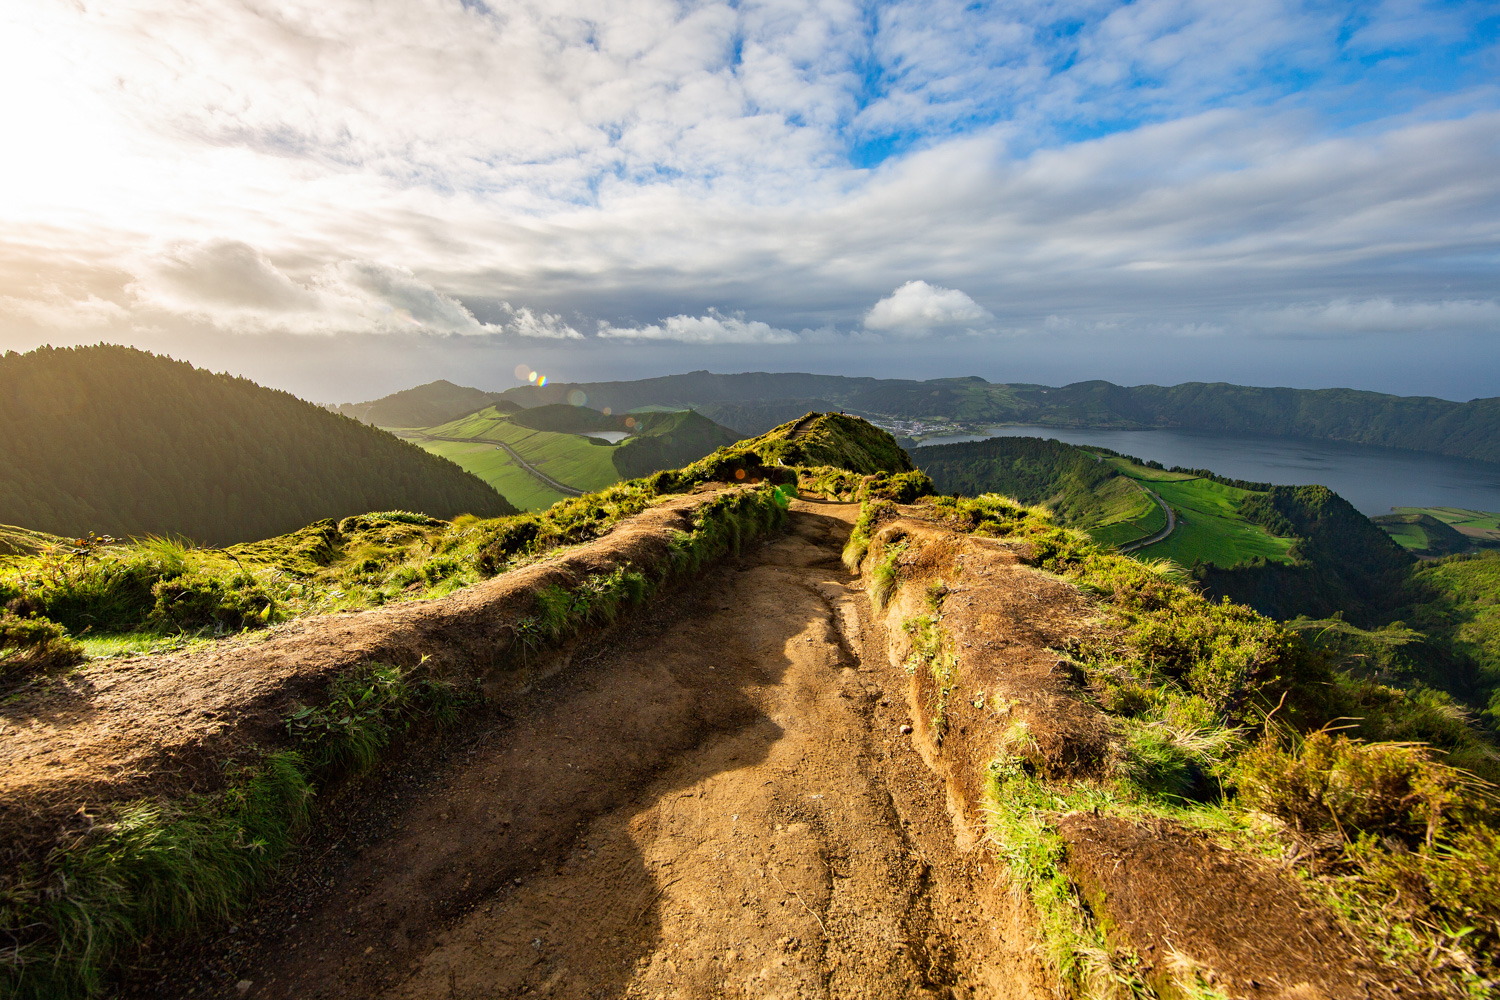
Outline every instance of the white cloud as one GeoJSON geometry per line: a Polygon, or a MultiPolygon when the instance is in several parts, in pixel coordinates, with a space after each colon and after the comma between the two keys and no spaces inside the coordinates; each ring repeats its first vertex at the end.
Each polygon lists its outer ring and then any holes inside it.
{"type": "Polygon", "coordinates": [[[507,332],[515,336],[543,339],[582,339],[583,335],[577,330],[565,322],[560,316],[544,312],[535,312],[525,307],[513,307],[507,302],[500,302],[500,307],[510,315],[511,319],[506,326],[507,332]]]}
{"type": "Polygon", "coordinates": [[[1304,303],[1265,312],[1256,320],[1268,330],[1277,333],[1300,334],[1426,333],[1441,332],[1471,333],[1500,331],[1500,301],[1478,299],[1422,301],[1399,301],[1384,297],[1357,300],[1339,299],[1323,303],[1304,303]]]}
{"type": "Polygon", "coordinates": [[[728,317],[712,310],[705,316],[677,315],[649,325],[633,327],[617,327],[605,322],[600,321],[598,336],[605,339],[649,340],[668,341],[696,344],[789,344],[799,341],[798,335],[788,330],[774,328],[763,322],[745,320],[742,314],[728,317]]]}
{"type": "Polygon", "coordinates": [[[45,329],[69,332],[107,329],[128,318],[128,312],[116,302],[88,293],[75,297],[54,286],[34,291],[27,295],[0,295],[0,316],[25,321],[45,329]]]}
{"type": "Polygon", "coordinates": [[[906,336],[922,336],[933,332],[972,328],[976,324],[994,317],[963,291],[928,284],[921,280],[911,280],[875,304],[864,317],[863,323],[866,329],[906,336]]]}
{"type": "MultiPolygon", "coordinates": [[[[125,288],[133,298],[131,315],[142,321],[169,315],[233,332],[274,332],[306,334],[421,332],[458,335],[501,335],[548,339],[580,339],[582,335],[557,315],[500,302],[496,305],[509,317],[505,323],[483,323],[461,302],[401,267],[368,260],[344,259],[315,269],[300,280],[286,273],[258,249],[238,241],[214,241],[209,243],[176,245],[138,265],[139,276],[125,288]]],[[[71,308],[84,313],[112,305],[111,319],[127,315],[120,307],[92,299],[71,308]]],[[[43,325],[60,325],[39,313],[36,320],[43,325]]]]}
{"type": "Polygon", "coordinates": [[[1451,63],[1457,83],[1389,76],[1472,34],[1478,6],[1386,2],[1358,14],[1285,0],[1026,0],[1005,4],[946,0],[744,0],[508,0],[389,3],[130,0],[126,3],[12,5],[0,12],[0,89],[26,96],[0,105],[0,263],[0,345],[21,346],[36,330],[216,329],[238,333],[408,331],[575,342],[784,345],[779,366],[816,341],[889,340],[953,330],[1035,330],[1054,315],[1102,340],[1149,330],[1242,333],[1484,323],[1500,241],[1500,92],[1451,63]]]}

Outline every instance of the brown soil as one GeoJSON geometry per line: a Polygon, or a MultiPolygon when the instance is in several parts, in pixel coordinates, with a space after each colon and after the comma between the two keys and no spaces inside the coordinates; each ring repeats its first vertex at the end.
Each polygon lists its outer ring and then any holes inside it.
{"type": "Polygon", "coordinates": [[[203,652],[104,661],[33,688],[0,704],[0,857],[0,863],[40,851],[86,821],[88,811],[147,794],[173,794],[214,788],[222,776],[221,764],[256,744],[274,744],[282,737],[281,724],[297,702],[311,700],[333,678],[371,661],[411,666],[428,656],[427,666],[445,677],[480,678],[493,690],[526,683],[531,675],[556,668],[558,659],[513,654],[514,622],[533,611],[533,592],[549,584],[574,585],[583,576],[627,563],[648,569],[663,559],[675,531],[689,530],[693,511],[718,492],[708,490],[672,498],[619,525],[599,540],[438,600],[404,603],[370,611],[305,619],[248,641],[229,640],[203,652]]]}
{"type": "Polygon", "coordinates": [[[1031,952],[1024,917],[983,851],[960,851],[945,801],[902,727],[907,676],[883,656],[886,642],[836,558],[858,506],[796,502],[790,532],[574,654],[570,667],[501,706],[508,717],[486,728],[419,787],[390,785],[381,826],[360,849],[332,846],[287,880],[316,891],[269,900],[244,927],[268,930],[220,937],[183,965],[137,985],[139,993],[299,998],[341,997],[1040,997],[1050,995],[1044,971],[1031,952]]]}
{"type": "Polygon", "coordinates": [[[1072,814],[1061,818],[1058,830],[1069,843],[1069,870],[1090,899],[1106,901],[1110,921],[1160,977],[1197,967],[1210,970],[1216,986],[1233,996],[1306,1000],[1311,997],[1388,998],[1426,995],[1417,982],[1403,982],[1365,955],[1359,941],[1343,929],[1326,908],[1313,903],[1289,884],[1284,872],[1267,864],[1223,849],[1204,836],[1169,823],[1134,823],[1117,818],[1072,814]]]}

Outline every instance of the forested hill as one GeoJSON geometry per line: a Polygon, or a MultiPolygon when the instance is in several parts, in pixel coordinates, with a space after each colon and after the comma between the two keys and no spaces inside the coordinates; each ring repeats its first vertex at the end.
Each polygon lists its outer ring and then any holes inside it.
{"type": "Polygon", "coordinates": [[[467,512],[491,517],[515,511],[492,487],[449,462],[381,431],[279,391],[130,348],[101,345],[6,354],[0,358],[0,522],[72,536],[92,531],[115,535],[173,534],[216,545],[264,538],[298,529],[315,520],[380,510],[405,509],[445,518],[467,512]]]}
{"type": "Polygon", "coordinates": [[[380,427],[407,428],[436,426],[494,404],[507,411],[519,408],[516,404],[503,400],[501,394],[458,385],[444,380],[439,380],[366,402],[340,404],[335,411],[365,423],[380,427]]]}
{"type": "Polygon", "coordinates": [[[505,397],[526,406],[565,401],[570,390],[583,389],[593,406],[611,406],[617,411],[648,405],[690,406],[745,434],[756,434],[805,410],[845,409],[867,417],[970,423],[1031,423],[1054,427],[1161,428],[1184,427],[1213,432],[1322,439],[1425,451],[1500,463],[1500,397],[1457,402],[1430,397],[1404,397],[1347,389],[1260,388],[1217,383],[1125,387],[1097,380],[1060,387],[991,383],[976,377],[916,381],[784,373],[715,374],[702,371],[630,382],[558,383],[507,390],[505,397]]]}

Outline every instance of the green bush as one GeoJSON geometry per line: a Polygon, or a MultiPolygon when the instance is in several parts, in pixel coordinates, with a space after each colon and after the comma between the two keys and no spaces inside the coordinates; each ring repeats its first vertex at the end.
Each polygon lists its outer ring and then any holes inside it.
{"type": "Polygon", "coordinates": [[[169,626],[182,631],[213,627],[221,631],[267,624],[274,615],[275,601],[251,576],[239,575],[229,580],[198,572],[189,572],[156,582],[150,590],[156,602],[146,619],[147,624],[158,627],[169,626]]]}
{"type": "Polygon", "coordinates": [[[1309,734],[1298,750],[1286,749],[1277,739],[1266,739],[1241,755],[1234,769],[1234,781],[1245,803],[1281,819],[1300,832],[1311,834],[1333,829],[1347,836],[1359,831],[1431,846],[1449,811],[1472,812],[1476,804],[1474,779],[1455,768],[1434,761],[1428,748],[1413,744],[1364,743],[1322,730],[1309,734]]]}
{"type": "Polygon", "coordinates": [[[5,610],[0,610],[0,678],[8,679],[27,676],[47,670],[72,666],[84,660],[82,647],[67,638],[65,631],[61,626],[45,618],[32,616],[22,617],[5,610]]]}

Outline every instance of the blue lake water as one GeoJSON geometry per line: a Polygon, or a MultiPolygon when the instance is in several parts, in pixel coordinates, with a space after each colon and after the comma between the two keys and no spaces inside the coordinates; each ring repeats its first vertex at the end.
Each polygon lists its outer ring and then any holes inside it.
{"type": "Polygon", "coordinates": [[[1169,467],[1204,468],[1229,478],[1288,485],[1321,484],[1335,491],[1368,516],[1386,514],[1395,506],[1443,506],[1500,512],[1500,465],[1420,453],[1367,446],[1283,438],[1218,435],[1181,430],[1112,430],[1062,429],[1028,426],[1003,426],[977,434],[940,436],[923,441],[923,446],[981,440],[1003,436],[1047,437],[1071,444],[1101,446],[1145,460],[1155,460],[1169,467]]]}

